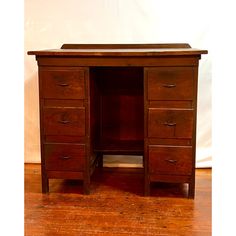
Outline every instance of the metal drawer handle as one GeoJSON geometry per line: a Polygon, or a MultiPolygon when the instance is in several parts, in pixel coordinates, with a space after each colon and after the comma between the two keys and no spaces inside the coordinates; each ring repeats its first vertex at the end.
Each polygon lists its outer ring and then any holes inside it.
{"type": "Polygon", "coordinates": [[[67,124],[71,122],[67,120],[66,120],[59,120],[58,122],[62,124],[67,124]]]}
{"type": "Polygon", "coordinates": [[[66,160],[70,159],[70,157],[68,156],[62,156],[61,159],[66,160]]]}
{"type": "Polygon", "coordinates": [[[163,125],[170,126],[176,126],[176,123],[166,122],[164,123],[163,124],[163,125]]]}
{"type": "Polygon", "coordinates": [[[69,84],[65,83],[59,83],[56,85],[63,87],[69,86],[69,84]]]}
{"type": "Polygon", "coordinates": [[[168,160],[164,160],[172,164],[176,164],[177,162],[177,160],[173,159],[166,159],[168,160]]]}
{"type": "Polygon", "coordinates": [[[176,84],[163,84],[162,86],[166,88],[172,88],[176,87],[176,84]]]}

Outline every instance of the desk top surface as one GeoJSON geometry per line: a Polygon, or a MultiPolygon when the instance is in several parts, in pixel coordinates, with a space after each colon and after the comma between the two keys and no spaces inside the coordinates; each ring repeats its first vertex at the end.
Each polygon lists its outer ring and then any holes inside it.
{"type": "Polygon", "coordinates": [[[129,49],[129,45],[114,45],[114,48],[111,48],[111,44],[106,47],[106,45],[91,45],[91,49],[89,44],[84,45],[74,44],[64,44],[61,49],[53,49],[33,51],[28,51],[28,55],[45,56],[71,56],[84,57],[82,56],[97,57],[110,56],[114,57],[125,56],[130,57],[135,56],[178,56],[191,55],[195,55],[208,54],[207,50],[203,50],[192,48],[186,44],[159,44],[147,45],[142,44],[136,45],[134,49],[132,44],[129,49]]]}
{"type": "Polygon", "coordinates": [[[155,49],[143,49],[139,48],[141,49],[54,49],[35,51],[29,51],[27,55],[47,56],[97,56],[95,57],[104,56],[163,56],[180,55],[178,56],[185,55],[194,55],[207,54],[207,50],[203,50],[191,48],[183,48],[173,49],[167,48],[155,49]]]}

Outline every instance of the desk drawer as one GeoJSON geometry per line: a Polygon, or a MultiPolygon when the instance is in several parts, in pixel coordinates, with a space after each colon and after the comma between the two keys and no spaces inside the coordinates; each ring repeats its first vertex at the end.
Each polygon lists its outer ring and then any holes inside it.
{"type": "Polygon", "coordinates": [[[67,171],[82,171],[84,170],[85,160],[85,145],[79,144],[45,144],[44,146],[44,150],[45,160],[46,170],[67,171]]]}
{"type": "Polygon", "coordinates": [[[193,83],[193,69],[190,67],[157,67],[155,68],[151,68],[147,69],[147,84],[148,96],[148,100],[193,100],[193,90],[194,92],[193,83]]]}
{"type": "Polygon", "coordinates": [[[158,146],[152,145],[154,146],[149,146],[149,167],[150,173],[162,174],[173,175],[188,175],[192,174],[192,147],[190,146],[158,146]]]}
{"type": "Polygon", "coordinates": [[[187,109],[163,109],[149,108],[148,111],[148,137],[151,138],[192,138],[193,126],[193,110],[187,109]]]}
{"type": "Polygon", "coordinates": [[[61,135],[80,136],[85,136],[85,109],[84,107],[76,108],[51,108],[45,107],[43,110],[43,119],[44,135],[61,135]]]}
{"type": "Polygon", "coordinates": [[[79,70],[63,70],[57,69],[59,70],[40,70],[40,78],[42,85],[42,95],[40,95],[44,98],[65,99],[84,99],[85,97],[85,71],[81,69],[79,70]]]}

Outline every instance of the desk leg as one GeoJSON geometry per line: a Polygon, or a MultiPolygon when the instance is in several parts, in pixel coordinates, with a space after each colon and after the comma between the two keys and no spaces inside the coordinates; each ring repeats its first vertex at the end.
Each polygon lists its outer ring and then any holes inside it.
{"type": "Polygon", "coordinates": [[[102,169],[103,167],[103,154],[102,153],[98,153],[97,155],[98,159],[98,168],[102,169]]]}
{"type": "Polygon", "coordinates": [[[90,180],[84,180],[83,183],[83,191],[85,195],[89,195],[90,193],[90,180]]]}
{"type": "Polygon", "coordinates": [[[49,191],[49,181],[46,171],[44,167],[44,164],[41,164],[41,179],[42,183],[41,181],[42,187],[42,193],[48,193],[49,191]]]}
{"type": "Polygon", "coordinates": [[[150,196],[150,181],[148,176],[146,174],[144,182],[144,196],[150,196]]]}
{"type": "Polygon", "coordinates": [[[48,178],[44,175],[42,175],[42,193],[48,193],[49,191],[49,182],[48,178]]]}
{"type": "Polygon", "coordinates": [[[189,183],[188,189],[189,187],[188,192],[188,198],[193,199],[194,199],[195,195],[195,181],[190,182],[192,183],[189,183]]]}

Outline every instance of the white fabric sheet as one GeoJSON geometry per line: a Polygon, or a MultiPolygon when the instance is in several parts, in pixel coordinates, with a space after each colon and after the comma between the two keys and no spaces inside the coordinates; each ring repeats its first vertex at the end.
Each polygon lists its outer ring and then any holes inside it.
{"type": "Polygon", "coordinates": [[[28,50],[36,50],[43,49],[58,48],[64,43],[179,43],[189,43],[192,47],[209,50],[209,55],[203,55],[200,61],[199,72],[198,102],[197,145],[196,167],[211,167],[212,154],[211,151],[211,53],[210,30],[210,22],[208,1],[174,1],[166,0],[164,1],[152,0],[49,0],[25,0],[25,162],[40,162],[39,133],[39,116],[38,97],[37,68],[35,57],[26,55],[28,50]]]}

